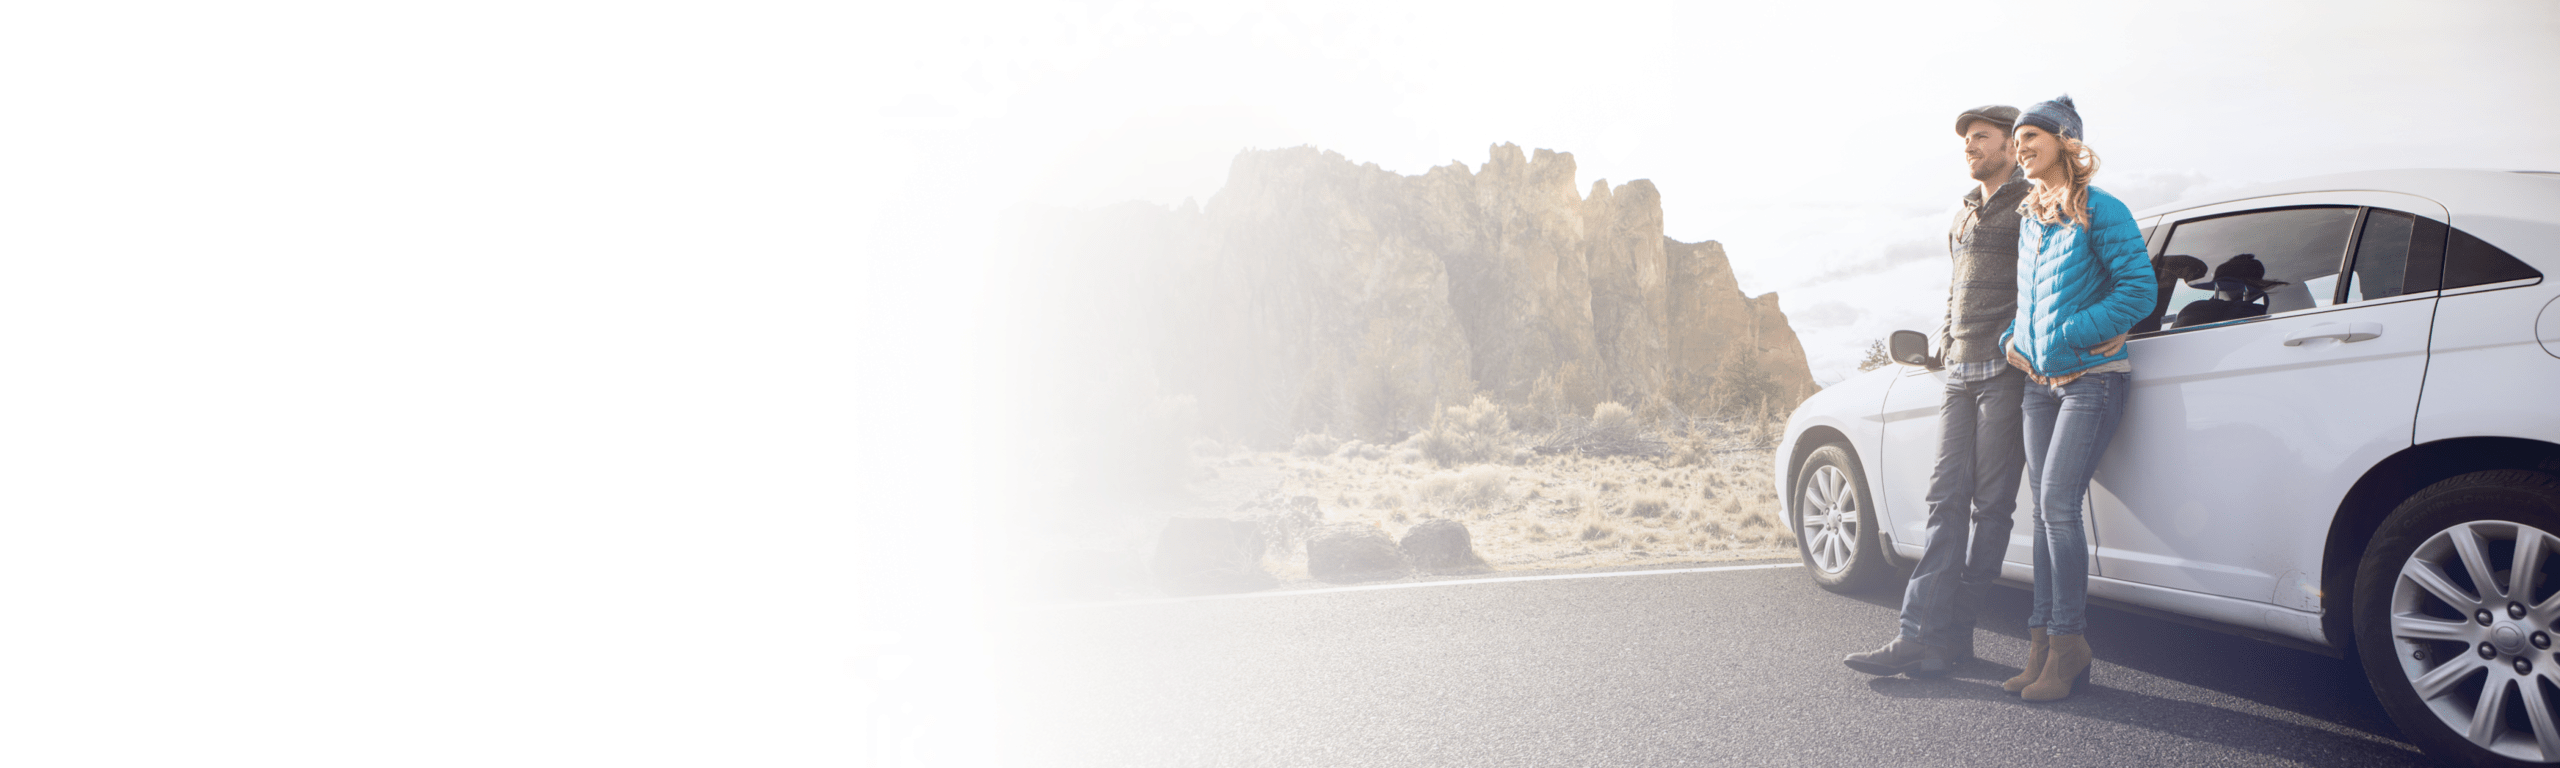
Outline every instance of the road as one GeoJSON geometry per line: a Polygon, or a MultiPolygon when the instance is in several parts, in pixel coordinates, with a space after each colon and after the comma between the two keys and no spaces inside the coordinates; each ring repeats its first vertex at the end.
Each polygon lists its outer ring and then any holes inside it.
{"type": "Polygon", "coordinates": [[[2098,656],[2093,687],[2062,703],[2026,704],[1998,688],[2024,661],[2026,593],[1994,588],[1977,642],[1982,659],[1939,681],[1870,677],[1843,667],[1839,657],[1880,644],[1894,633],[1898,590],[1857,597],[1825,593],[1796,566],[1753,569],[1433,583],[1421,586],[1049,608],[1015,613],[999,628],[1010,644],[997,668],[1013,692],[1007,722],[1016,761],[1071,766],[1338,766],[2015,765],[2019,766],[2426,765],[2388,722],[2352,663],[2117,611],[2093,609],[2088,630],[2098,656]]]}

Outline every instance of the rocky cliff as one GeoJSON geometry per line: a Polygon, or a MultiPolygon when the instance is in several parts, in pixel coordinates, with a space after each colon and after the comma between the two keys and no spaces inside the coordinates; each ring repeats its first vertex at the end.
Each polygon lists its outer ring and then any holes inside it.
{"type": "Polygon", "coordinates": [[[1199,209],[1127,205],[1078,214],[1053,214],[1028,228],[1055,257],[1017,278],[1025,290],[1048,297],[1018,306],[1038,318],[1094,320],[1046,345],[1053,355],[1107,358],[1118,376],[1194,399],[1203,427],[1235,437],[1268,440],[1312,431],[1389,436],[1421,425],[1439,405],[1463,403],[1480,393],[1530,413],[1580,413],[1603,400],[1699,407],[1790,406],[1813,388],[1805,358],[1773,295],[1745,297],[1718,243],[1681,243],[1663,236],[1663,200],[1648,180],[1576,191],[1572,155],[1504,144],[1477,170],[1456,162],[1407,177],[1309,147],[1246,152],[1234,159],[1227,185],[1199,209]]]}

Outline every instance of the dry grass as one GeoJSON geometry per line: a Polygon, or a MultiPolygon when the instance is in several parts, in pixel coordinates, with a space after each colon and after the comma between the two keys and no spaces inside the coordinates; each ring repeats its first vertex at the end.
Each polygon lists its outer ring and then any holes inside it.
{"type": "MultiPolygon", "coordinates": [[[[1374,523],[1399,538],[1412,525],[1440,516],[1465,520],[1479,553],[1497,569],[1522,570],[1796,557],[1794,536],[1778,525],[1768,451],[1688,448],[1659,456],[1514,455],[1509,451],[1483,451],[1484,462],[1464,462],[1443,471],[1420,447],[1409,444],[1391,452],[1350,450],[1351,444],[1333,445],[1324,455],[1270,452],[1229,457],[1225,462],[1274,469],[1281,494],[1313,496],[1324,501],[1326,522],[1374,523]]],[[[1757,436],[1749,428],[1715,431],[1729,446],[1757,436]]],[[[1301,563],[1271,563],[1283,578],[1304,577],[1301,563]]]]}
{"type": "MultiPolygon", "coordinates": [[[[1638,491],[1628,505],[1628,513],[1637,517],[1648,518],[1658,518],[1670,511],[1670,503],[1668,497],[1658,492],[1646,491],[1638,491]]],[[[1667,475],[1663,480],[1668,483],[1667,475]]]]}
{"type": "Polygon", "coordinates": [[[1485,509],[1501,502],[1507,495],[1509,472],[1500,466],[1478,465],[1459,472],[1434,474],[1415,483],[1414,490],[1421,497],[1451,507],[1473,510],[1485,509]]]}

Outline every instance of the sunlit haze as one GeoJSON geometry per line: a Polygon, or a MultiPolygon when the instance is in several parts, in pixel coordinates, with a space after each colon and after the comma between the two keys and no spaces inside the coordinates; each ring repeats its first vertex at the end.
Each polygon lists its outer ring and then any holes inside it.
{"type": "Polygon", "coordinates": [[[1410,4],[1382,2],[534,3],[38,3],[0,16],[0,227],[11,267],[0,285],[8,528],[0,538],[0,739],[15,764],[856,765],[971,742],[1003,757],[986,666],[987,585],[1010,567],[988,547],[1030,491],[1004,448],[1019,395],[1044,383],[1004,379],[1014,329],[1058,322],[997,301],[989,287],[1054,253],[996,247],[997,223],[1019,212],[1209,203],[1240,150],[1308,145],[1402,174],[1486,161],[1494,144],[1572,153],[1580,187],[1652,179],[1673,239],[1722,242],[1746,294],[1778,293],[1820,382],[1846,375],[1867,343],[1897,328],[1934,329],[1945,301],[1947,213],[1968,186],[1951,120],[1965,107],[2075,96],[2105,166],[2095,182],[2139,207],[2254,182],[2354,169],[2439,166],[2560,171],[2560,2],[2397,2],[1410,4]]]}
{"type": "MultiPolygon", "coordinates": [[[[1489,145],[1506,142],[1573,153],[1581,181],[1651,179],[1663,192],[1668,237],[1724,242],[1747,293],[1779,292],[1820,380],[1850,372],[1867,342],[1897,328],[1934,328],[1943,300],[1946,215],[1967,186],[1951,121],[1965,107],[2075,96],[2105,166],[2096,182],[2139,208],[2188,195],[2319,173],[2394,167],[2560,168],[2560,145],[2549,129],[2560,117],[2560,9],[2548,3],[2207,3],[2057,4],[2034,13],[1925,4],[1677,4],[1598,11],[1501,13],[1479,6],[1421,7],[1373,4],[1073,4],[967,16],[966,32],[921,35],[889,57],[900,94],[885,114],[909,165],[902,194],[958,193],[971,200],[1089,206],[1135,199],[1170,205],[1215,194],[1237,150],[1308,144],[1408,175],[1453,162],[1482,165],[1489,145]]],[[[955,21],[915,18],[914,30],[944,29],[955,21]]]]}

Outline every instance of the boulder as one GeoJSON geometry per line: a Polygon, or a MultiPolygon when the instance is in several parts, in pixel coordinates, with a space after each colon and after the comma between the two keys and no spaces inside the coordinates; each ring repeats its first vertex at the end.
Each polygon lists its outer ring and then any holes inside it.
{"type": "Polygon", "coordinates": [[[1355,582],[1393,578],[1405,575],[1410,569],[1395,541],[1374,525],[1334,524],[1319,528],[1307,541],[1307,569],[1312,578],[1333,582],[1355,582]]]}
{"type": "Polygon", "coordinates": [[[1398,547],[1406,559],[1416,566],[1434,572],[1458,572],[1483,569],[1485,564],[1472,547],[1470,534],[1462,522],[1450,519],[1432,519],[1410,528],[1398,547]]]}
{"type": "Polygon", "coordinates": [[[1252,591],[1276,586],[1277,580],[1261,568],[1261,556],[1265,548],[1261,526],[1253,521],[1216,518],[1172,518],[1159,537],[1151,565],[1158,586],[1168,594],[1184,596],[1252,591]]]}

